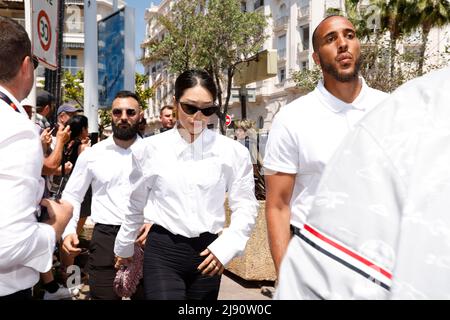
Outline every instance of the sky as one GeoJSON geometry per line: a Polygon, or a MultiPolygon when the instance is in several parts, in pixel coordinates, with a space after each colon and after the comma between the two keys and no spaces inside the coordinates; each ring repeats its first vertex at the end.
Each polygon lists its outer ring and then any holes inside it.
{"type": "MultiPolygon", "coordinates": [[[[134,8],[135,14],[135,26],[136,30],[135,37],[135,51],[137,60],[140,58],[141,52],[140,46],[145,36],[145,22],[144,18],[145,10],[151,6],[151,2],[152,3],[157,6],[160,2],[160,0],[125,0],[128,6],[134,8]]],[[[144,69],[141,63],[137,61],[136,68],[136,71],[140,73],[144,73],[144,69]]]]}

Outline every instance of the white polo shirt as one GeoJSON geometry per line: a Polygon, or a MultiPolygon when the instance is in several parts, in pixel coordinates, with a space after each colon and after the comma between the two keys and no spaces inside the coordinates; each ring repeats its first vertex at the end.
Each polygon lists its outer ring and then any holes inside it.
{"type": "Polygon", "coordinates": [[[301,228],[311,207],[314,196],[324,168],[332,154],[336,150],[343,138],[353,127],[358,120],[370,110],[386,98],[388,94],[371,88],[366,85],[364,79],[360,78],[362,88],[357,98],[351,103],[346,103],[332,95],[324,86],[321,80],[315,90],[308,94],[299,98],[282,108],[275,117],[269,135],[265,153],[264,168],[274,171],[292,174],[296,174],[295,184],[291,200],[291,225],[301,228]]]}
{"type": "Polygon", "coordinates": [[[450,68],[446,68],[409,82],[398,89],[387,100],[356,125],[355,130],[346,137],[330,161],[325,171],[306,225],[301,232],[301,237],[295,236],[291,241],[281,267],[277,298],[286,299],[450,299],[450,171],[450,68]]]}

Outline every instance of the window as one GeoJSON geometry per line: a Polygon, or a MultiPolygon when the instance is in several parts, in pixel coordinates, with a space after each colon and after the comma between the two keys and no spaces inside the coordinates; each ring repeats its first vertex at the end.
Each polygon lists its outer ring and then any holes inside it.
{"type": "Polygon", "coordinates": [[[243,12],[247,12],[247,5],[246,1],[241,1],[241,11],[243,12]]]}
{"type": "Polygon", "coordinates": [[[287,8],[285,4],[283,2],[279,8],[279,17],[283,17],[288,16],[287,12],[287,8]]]}
{"type": "Polygon", "coordinates": [[[285,81],[286,77],[286,74],[284,66],[283,68],[278,69],[278,73],[279,83],[283,83],[285,81]]]}
{"type": "Polygon", "coordinates": [[[261,7],[264,6],[264,0],[256,0],[254,4],[254,10],[256,10],[261,7]]]}
{"type": "Polygon", "coordinates": [[[264,119],[261,115],[258,119],[258,129],[263,129],[264,125],[264,119]]]}
{"type": "Polygon", "coordinates": [[[308,68],[308,62],[306,61],[302,61],[301,64],[301,70],[307,70],[308,68]]]}
{"type": "Polygon", "coordinates": [[[71,74],[75,75],[78,70],[77,63],[77,56],[75,55],[65,55],[64,58],[63,67],[64,71],[70,71],[71,73],[71,74]]]}
{"type": "Polygon", "coordinates": [[[308,50],[309,48],[309,25],[305,25],[300,28],[301,37],[302,45],[302,49],[304,50],[308,50]]]}
{"type": "Polygon", "coordinates": [[[278,58],[281,59],[287,58],[286,57],[286,34],[285,34],[278,37],[277,42],[278,58]]]}

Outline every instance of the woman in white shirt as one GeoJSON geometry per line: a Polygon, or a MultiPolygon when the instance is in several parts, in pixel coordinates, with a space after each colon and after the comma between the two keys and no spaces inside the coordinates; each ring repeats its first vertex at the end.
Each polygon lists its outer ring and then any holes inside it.
{"type": "Polygon", "coordinates": [[[151,204],[150,220],[154,223],[146,241],[144,264],[144,287],[146,299],[217,299],[221,275],[227,263],[243,251],[252,230],[257,213],[257,203],[254,193],[253,168],[248,150],[239,143],[206,128],[209,119],[217,110],[216,101],[217,89],[211,76],[206,71],[190,70],[181,74],[176,80],[174,102],[178,117],[176,128],[144,140],[134,152],[133,170],[130,176],[132,191],[124,222],[116,239],[115,250],[117,257],[116,267],[130,263],[134,250],[134,242],[144,219],[142,212],[147,202],[151,204]],[[225,229],[225,212],[224,205],[226,193],[232,213],[230,226],[225,229]]]}

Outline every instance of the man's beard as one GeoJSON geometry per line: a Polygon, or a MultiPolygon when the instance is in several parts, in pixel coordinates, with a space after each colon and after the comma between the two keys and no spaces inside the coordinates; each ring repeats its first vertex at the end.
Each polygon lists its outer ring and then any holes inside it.
{"type": "Polygon", "coordinates": [[[131,140],[135,138],[139,130],[139,123],[137,122],[133,124],[126,128],[122,128],[118,125],[117,125],[113,122],[112,121],[112,126],[113,136],[118,139],[126,141],[131,140]]]}
{"type": "MultiPolygon", "coordinates": [[[[355,64],[353,72],[348,74],[340,73],[337,69],[333,64],[323,63],[321,62],[322,71],[327,73],[331,75],[336,80],[340,82],[350,82],[358,78],[359,73],[362,61],[361,55],[357,60],[355,64]]],[[[321,58],[320,61],[324,61],[321,58]]]]}

